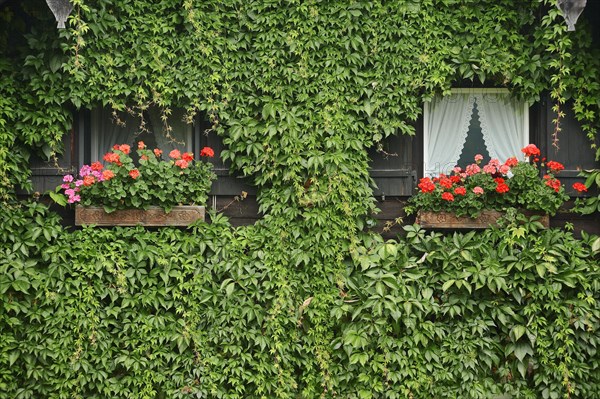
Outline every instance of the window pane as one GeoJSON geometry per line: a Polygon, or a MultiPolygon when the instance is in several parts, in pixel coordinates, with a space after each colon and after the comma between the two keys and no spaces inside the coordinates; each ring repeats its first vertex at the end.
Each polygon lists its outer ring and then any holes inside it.
{"type": "Polygon", "coordinates": [[[472,115],[466,140],[457,164],[464,169],[468,165],[474,163],[474,156],[477,154],[483,155],[484,158],[482,162],[486,163],[490,160],[490,156],[485,144],[479,118],[479,114],[476,101],[473,105],[472,115]]]}
{"type": "Polygon", "coordinates": [[[180,109],[173,110],[165,122],[160,111],[155,108],[150,108],[139,114],[132,114],[125,112],[115,112],[111,109],[101,108],[96,108],[91,113],[91,161],[101,160],[104,154],[110,150],[114,144],[128,144],[136,149],[138,140],[144,141],[149,148],[159,147],[166,153],[176,148],[185,151],[191,151],[192,126],[183,121],[184,111],[180,109]]]}

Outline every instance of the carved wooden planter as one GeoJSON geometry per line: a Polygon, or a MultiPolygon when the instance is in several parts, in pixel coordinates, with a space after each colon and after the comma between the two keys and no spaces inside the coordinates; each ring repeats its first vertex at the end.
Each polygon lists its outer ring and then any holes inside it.
{"type": "Polygon", "coordinates": [[[111,213],[106,213],[102,207],[89,207],[77,206],[75,212],[75,225],[118,226],[187,226],[198,220],[205,220],[205,206],[175,206],[168,214],[161,207],[151,207],[147,210],[141,209],[136,209],[118,210],[111,213]]]}
{"type": "MultiPolygon", "coordinates": [[[[489,210],[483,212],[476,218],[472,218],[467,216],[457,217],[454,213],[446,212],[419,211],[416,220],[417,223],[426,228],[455,229],[484,229],[492,226],[496,224],[498,220],[503,214],[498,211],[489,210]]],[[[549,216],[547,215],[540,215],[540,222],[545,228],[549,228],[549,216]]],[[[526,212],[524,213],[528,215],[533,215],[526,212]]]]}

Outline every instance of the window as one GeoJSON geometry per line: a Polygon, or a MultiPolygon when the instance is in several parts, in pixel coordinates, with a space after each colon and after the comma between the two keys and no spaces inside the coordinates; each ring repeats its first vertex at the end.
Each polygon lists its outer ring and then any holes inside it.
{"type": "Polygon", "coordinates": [[[431,176],[449,172],[457,165],[463,167],[472,162],[475,154],[483,154],[485,163],[491,158],[496,158],[503,162],[511,156],[519,156],[521,149],[529,142],[528,115],[528,104],[511,97],[506,89],[452,89],[452,95],[434,98],[430,103],[425,103],[424,116],[424,175],[431,176]]]}
{"type": "Polygon", "coordinates": [[[89,113],[89,129],[85,129],[90,133],[83,140],[88,142],[89,153],[82,158],[87,163],[102,159],[104,154],[110,150],[114,144],[128,144],[137,149],[137,141],[144,141],[149,148],[160,148],[167,153],[171,150],[176,148],[183,151],[192,151],[193,126],[184,121],[185,112],[181,109],[173,109],[167,120],[163,121],[162,114],[158,108],[149,108],[142,111],[136,109],[134,113],[122,112],[115,112],[111,109],[103,108],[96,108],[89,113]]]}

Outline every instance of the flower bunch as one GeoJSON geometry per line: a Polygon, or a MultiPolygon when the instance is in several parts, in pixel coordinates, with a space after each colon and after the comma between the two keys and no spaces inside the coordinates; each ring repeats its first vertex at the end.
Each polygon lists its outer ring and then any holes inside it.
{"type": "Polygon", "coordinates": [[[443,174],[437,177],[423,177],[417,185],[418,192],[409,200],[409,205],[406,209],[409,214],[421,210],[438,212],[443,211],[452,212],[458,216],[476,217],[484,210],[502,210],[511,207],[546,213],[554,215],[558,209],[568,198],[562,185],[555,175],[565,168],[557,161],[546,162],[545,158],[540,159],[540,150],[532,143],[521,149],[526,159],[520,162],[515,156],[502,163],[497,159],[491,159],[487,165],[480,165],[483,158],[480,154],[475,156],[475,162],[465,168],[455,167],[450,175],[443,174]],[[540,177],[540,171],[547,172],[540,177]]]}
{"type": "Polygon", "coordinates": [[[575,205],[572,211],[585,215],[592,214],[600,211],[600,186],[600,169],[591,169],[587,170],[581,170],[578,176],[585,178],[585,183],[577,182],[572,185],[573,189],[578,192],[580,196],[575,201],[575,205]]]}
{"type": "MultiPolygon", "coordinates": [[[[58,203],[78,203],[84,206],[103,206],[108,213],[117,209],[140,208],[147,208],[152,205],[159,206],[168,211],[175,205],[202,204],[206,202],[210,188],[215,177],[211,163],[195,160],[191,152],[170,151],[168,160],[162,160],[163,151],[159,149],[149,150],[141,140],[136,148],[139,160],[136,164],[131,156],[131,147],[126,144],[115,145],[112,150],[103,156],[104,164],[98,161],[82,167],[77,177],[70,174],[63,176],[63,182],[56,190],[59,195],[52,196],[58,203]]],[[[208,147],[201,149],[200,155],[204,157],[214,157],[214,151],[208,147]]]]}

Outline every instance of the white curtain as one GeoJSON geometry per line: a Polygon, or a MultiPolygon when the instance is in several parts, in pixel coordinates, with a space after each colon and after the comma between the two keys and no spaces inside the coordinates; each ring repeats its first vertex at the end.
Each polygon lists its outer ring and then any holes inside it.
{"type": "Polygon", "coordinates": [[[510,97],[509,93],[471,93],[457,93],[444,97],[436,97],[429,106],[425,144],[425,175],[438,175],[442,173],[449,173],[457,163],[459,159],[466,140],[475,102],[478,108],[480,124],[485,145],[491,157],[496,158],[503,162],[510,157],[519,156],[521,148],[526,145],[527,121],[524,103],[510,97]]]}
{"type": "MultiPolygon", "coordinates": [[[[91,118],[91,161],[102,160],[104,154],[110,150],[114,144],[128,144],[132,146],[132,150],[136,149],[137,137],[140,133],[141,120],[139,116],[123,112],[118,113],[118,124],[113,115],[113,110],[104,108],[97,108],[92,111],[91,118]]],[[[192,126],[184,121],[184,110],[174,109],[168,118],[167,122],[172,129],[170,133],[171,139],[166,137],[165,124],[158,109],[152,108],[145,113],[150,120],[146,122],[146,128],[151,129],[158,146],[166,153],[176,148],[182,151],[192,151],[192,126]]]]}
{"type": "Polygon", "coordinates": [[[109,151],[114,144],[131,144],[136,136],[139,129],[139,122],[131,115],[121,112],[118,113],[118,120],[115,120],[112,109],[96,108],[91,112],[91,161],[93,162],[98,160],[102,161],[103,155],[109,151]]]}
{"type": "Polygon", "coordinates": [[[485,143],[491,157],[496,158],[503,162],[510,157],[514,156],[519,157],[520,153],[520,149],[524,146],[525,141],[526,123],[524,104],[509,96],[508,93],[499,93],[495,94],[477,94],[476,98],[479,114],[480,123],[485,143]]]}
{"type": "Polygon", "coordinates": [[[437,97],[432,100],[427,118],[428,129],[426,143],[425,175],[438,175],[442,173],[449,173],[458,161],[466,139],[475,99],[474,94],[464,93],[443,97],[437,97]]]}

